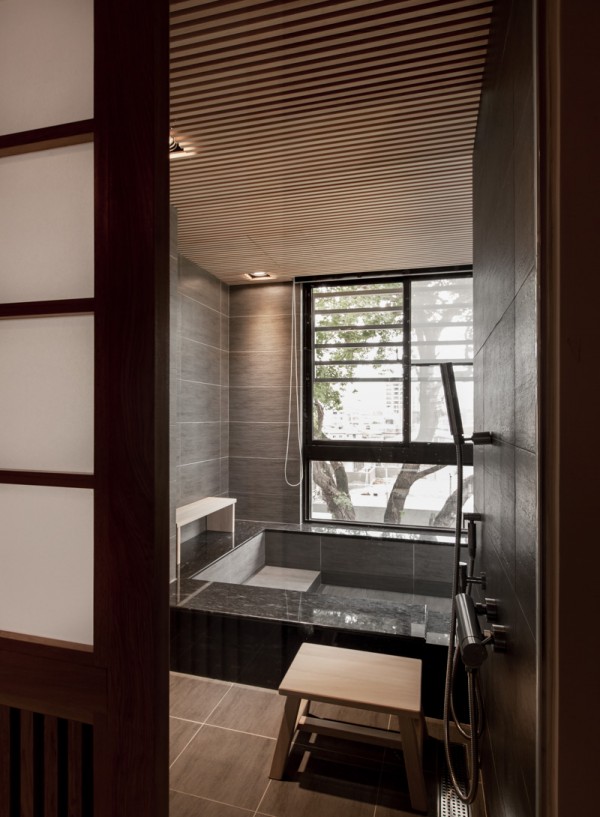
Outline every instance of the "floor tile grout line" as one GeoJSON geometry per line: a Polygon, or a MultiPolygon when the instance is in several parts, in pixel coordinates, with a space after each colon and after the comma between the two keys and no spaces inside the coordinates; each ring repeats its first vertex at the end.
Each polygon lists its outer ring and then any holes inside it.
{"type": "Polygon", "coordinates": [[[183,748],[169,765],[169,771],[185,751],[197,735],[201,730],[205,724],[199,724],[197,729],[194,732],[194,733],[187,742],[183,748]]]}
{"type": "Polygon", "coordinates": [[[203,725],[206,721],[199,721],[188,718],[184,718],[179,716],[169,714],[169,718],[171,719],[178,720],[182,721],[199,725],[203,725]]]}
{"type": "Polygon", "coordinates": [[[204,724],[208,724],[209,719],[220,705],[228,694],[232,691],[233,687],[232,683],[223,695],[208,714],[205,719],[204,724]]]}
{"type": "Polygon", "coordinates": [[[260,808],[266,796],[268,790],[271,784],[271,780],[269,779],[266,786],[264,791],[259,801],[255,811],[254,813],[254,817],[260,812],[260,808]]]}
{"type": "Polygon", "coordinates": [[[169,790],[179,794],[182,794],[196,799],[214,803],[222,805],[241,810],[246,812],[253,817],[254,813],[252,809],[247,809],[241,806],[234,806],[233,804],[222,801],[217,800],[200,795],[196,795],[192,793],[180,790],[170,787],[169,790]]]}
{"type": "Polygon", "coordinates": [[[238,729],[233,728],[207,722],[206,721],[204,725],[214,728],[221,729],[226,731],[230,731],[239,734],[248,734],[246,735],[262,738],[273,741],[276,741],[276,738],[265,735],[238,729]]]}

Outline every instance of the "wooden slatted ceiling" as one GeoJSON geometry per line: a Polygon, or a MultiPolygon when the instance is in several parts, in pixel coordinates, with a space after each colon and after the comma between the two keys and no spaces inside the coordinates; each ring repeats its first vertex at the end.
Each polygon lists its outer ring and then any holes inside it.
{"type": "Polygon", "coordinates": [[[264,269],[281,281],[297,276],[402,269],[472,261],[471,174],[472,152],[492,3],[469,0],[333,0],[329,2],[232,0],[182,0],[171,3],[171,120],[174,133],[188,153],[171,161],[171,199],[179,214],[180,252],[230,285],[244,283],[243,273],[264,269]]]}

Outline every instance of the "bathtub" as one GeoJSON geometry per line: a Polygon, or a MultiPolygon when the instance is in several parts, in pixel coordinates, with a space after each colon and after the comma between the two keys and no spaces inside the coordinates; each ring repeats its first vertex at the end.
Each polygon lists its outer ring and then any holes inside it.
{"type": "Polygon", "coordinates": [[[423,697],[426,714],[440,718],[449,622],[453,536],[449,533],[377,531],[319,525],[270,525],[238,521],[235,535],[206,532],[183,544],[181,572],[171,587],[171,668],[177,671],[276,689],[302,642],[310,641],[420,658],[424,661],[423,697]]]}

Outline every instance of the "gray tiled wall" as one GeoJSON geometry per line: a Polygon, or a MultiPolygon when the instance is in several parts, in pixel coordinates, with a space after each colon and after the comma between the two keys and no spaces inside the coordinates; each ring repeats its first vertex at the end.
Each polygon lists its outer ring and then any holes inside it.
{"type": "Polygon", "coordinates": [[[475,508],[483,514],[482,544],[477,567],[487,573],[487,596],[499,599],[500,623],[509,626],[510,650],[506,654],[492,653],[482,670],[487,729],[482,751],[489,814],[528,817],[535,812],[536,657],[537,500],[537,464],[536,427],[537,407],[536,310],[537,286],[534,187],[535,163],[531,0],[496,3],[474,155],[474,241],[475,429],[492,431],[496,437],[494,446],[475,449],[475,508]]]}
{"type": "MultiPolygon", "coordinates": [[[[229,336],[229,288],[197,265],[171,251],[171,436],[171,491],[172,519],[174,527],[174,508],[207,496],[228,495],[229,491],[229,403],[228,394],[229,368],[228,354],[229,336]]],[[[199,526],[188,525],[183,533],[185,539],[197,532],[199,526]]],[[[174,574],[174,534],[171,538],[172,578],[174,574]]]]}
{"type": "MultiPolygon", "coordinates": [[[[231,495],[238,499],[236,511],[239,518],[264,521],[295,522],[300,521],[300,488],[287,485],[284,477],[288,415],[291,340],[292,284],[255,284],[231,287],[231,327],[229,352],[230,452],[229,466],[231,495]]],[[[296,418],[294,413],[291,431],[291,452],[288,465],[289,482],[298,482],[299,467],[296,418]]]]}

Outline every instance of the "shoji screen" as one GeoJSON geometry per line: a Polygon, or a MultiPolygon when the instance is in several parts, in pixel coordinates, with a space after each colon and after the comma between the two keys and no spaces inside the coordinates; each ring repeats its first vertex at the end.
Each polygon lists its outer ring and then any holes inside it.
{"type": "Polygon", "coordinates": [[[0,613],[0,632],[92,645],[93,640],[94,322],[93,0],[0,0],[0,613]]]}

